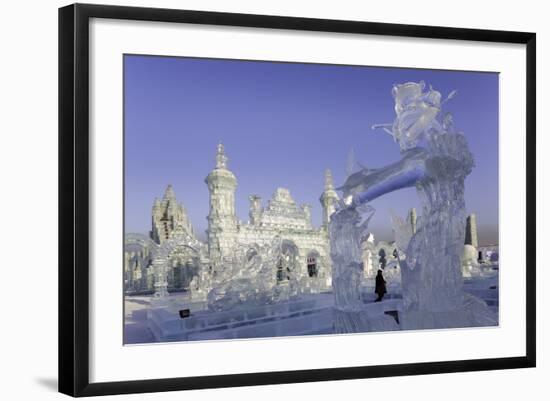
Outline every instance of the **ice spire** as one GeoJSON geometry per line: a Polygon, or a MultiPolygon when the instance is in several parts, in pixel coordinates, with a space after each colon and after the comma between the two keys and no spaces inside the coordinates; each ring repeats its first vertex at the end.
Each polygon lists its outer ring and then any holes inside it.
{"type": "Polygon", "coordinates": [[[334,190],[334,186],[332,174],[330,169],[326,169],[325,172],[325,190],[334,190]]]}
{"type": "Polygon", "coordinates": [[[216,168],[219,169],[226,169],[227,165],[227,160],[229,159],[225,156],[224,149],[224,145],[220,142],[217,147],[216,164],[216,168]]]}
{"type": "Polygon", "coordinates": [[[477,248],[478,247],[477,224],[476,219],[476,215],[474,214],[470,214],[467,218],[466,223],[466,227],[465,244],[468,244],[473,246],[477,248]]]}
{"type": "Polygon", "coordinates": [[[175,193],[171,184],[169,184],[166,189],[165,191],[164,198],[166,200],[171,200],[175,199],[175,193]]]}
{"type": "Polygon", "coordinates": [[[338,196],[334,188],[333,177],[330,169],[325,169],[325,181],[324,190],[319,200],[322,206],[323,210],[323,227],[328,230],[328,226],[330,222],[330,217],[335,211],[338,200],[338,196]]]}

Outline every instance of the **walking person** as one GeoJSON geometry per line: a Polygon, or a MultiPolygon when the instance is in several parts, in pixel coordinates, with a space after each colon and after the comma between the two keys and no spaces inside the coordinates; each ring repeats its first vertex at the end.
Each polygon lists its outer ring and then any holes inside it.
{"type": "Polygon", "coordinates": [[[386,282],[382,274],[382,270],[379,269],[377,273],[376,279],[375,282],[375,292],[378,296],[378,298],[374,301],[376,302],[380,302],[385,294],[387,293],[386,284],[386,282]]]}

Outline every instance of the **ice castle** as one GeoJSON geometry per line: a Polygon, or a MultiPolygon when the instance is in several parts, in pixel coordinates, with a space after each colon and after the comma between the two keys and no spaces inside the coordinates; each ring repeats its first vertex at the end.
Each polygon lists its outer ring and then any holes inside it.
{"type": "Polygon", "coordinates": [[[235,211],[235,193],[238,183],[234,174],[228,167],[228,158],[225,153],[224,146],[220,143],[217,147],[215,168],[204,178],[209,191],[208,228],[206,232],[206,243],[198,240],[184,206],[178,201],[171,185],[167,187],[162,200],[155,199],[152,210],[152,228],[148,237],[137,234],[126,235],[125,252],[125,288],[127,292],[146,291],[189,290],[194,277],[222,275],[227,268],[226,260],[234,257],[237,250],[242,249],[250,253],[279,241],[281,250],[281,258],[275,263],[273,275],[279,284],[294,279],[302,286],[315,288],[320,291],[331,288],[331,264],[328,234],[328,224],[338,199],[330,170],[325,171],[325,186],[319,200],[322,206],[323,220],[321,227],[313,227],[311,220],[311,208],[309,204],[298,205],[287,188],[277,188],[269,201],[263,206],[261,196],[250,195],[249,219],[245,222],[240,221],[235,211]],[[151,267],[155,264],[164,264],[167,283],[159,288],[159,281],[151,267]]]}

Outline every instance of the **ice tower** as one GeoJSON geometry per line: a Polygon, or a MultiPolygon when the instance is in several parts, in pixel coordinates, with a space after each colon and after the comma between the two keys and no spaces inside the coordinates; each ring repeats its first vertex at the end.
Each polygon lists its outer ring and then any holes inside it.
{"type": "Polygon", "coordinates": [[[207,236],[208,240],[210,260],[214,263],[230,252],[235,246],[238,233],[238,229],[237,218],[235,212],[235,192],[237,185],[237,180],[235,176],[227,167],[227,158],[224,152],[224,147],[221,143],[217,145],[216,166],[214,170],[206,177],[205,181],[209,190],[209,208],[207,236]]]}
{"type": "Polygon", "coordinates": [[[168,185],[165,191],[162,201],[157,198],[155,199],[152,210],[152,228],[150,232],[150,238],[159,245],[170,238],[174,230],[180,225],[188,232],[193,235],[194,235],[192,226],[188,218],[185,207],[177,201],[175,193],[171,185],[168,185]]]}
{"type": "Polygon", "coordinates": [[[465,244],[470,245],[471,245],[476,248],[478,247],[477,224],[476,220],[476,216],[475,214],[471,214],[467,217],[466,226],[465,244]]]}
{"type": "Polygon", "coordinates": [[[330,217],[335,211],[338,200],[338,195],[334,188],[332,174],[330,169],[326,169],[325,174],[325,185],[324,190],[319,200],[322,206],[323,210],[323,221],[322,225],[323,229],[328,230],[328,226],[330,221],[330,217]]]}

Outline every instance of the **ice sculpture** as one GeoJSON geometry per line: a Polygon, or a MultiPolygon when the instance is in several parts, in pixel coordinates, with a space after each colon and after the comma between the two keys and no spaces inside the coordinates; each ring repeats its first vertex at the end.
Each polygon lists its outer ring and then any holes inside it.
{"type": "MultiPolygon", "coordinates": [[[[454,130],[451,114],[441,117],[441,94],[431,88],[426,91],[424,82],[395,85],[392,92],[395,102],[396,119],[393,124],[376,125],[372,128],[382,128],[391,135],[400,147],[402,159],[378,170],[364,169],[349,176],[342,188],[346,207],[335,214],[331,223],[331,245],[336,247],[333,271],[342,276],[341,268],[354,271],[353,264],[340,264],[339,244],[348,241],[352,244],[358,240],[351,237],[360,233],[351,228],[357,227],[361,206],[385,194],[407,187],[415,187],[423,203],[422,219],[418,221],[415,234],[399,231],[396,236],[400,251],[407,255],[401,263],[402,284],[404,311],[400,317],[401,327],[407,329],[475,326],[497,323],[496,317],[492,315],[485,304],[464,295],[462,288],[461,260],[465,230],[464,180],[475,164],[464,135],[454,130]]],[[[341,300],[339,308],[353,308],[355,295],[336,285],[334,289],[336,298],[341,300]]],[[[348,258],[354,259],[354,246],[350,245],[348,258]]],[[[454,90],[445,101],[455,96],[454,90]]]]}
{"type": "Polygon", "coordinates": [[[298,294],[298,283],[292,269],[288,264],[292,262],[293,255],[287,249],[286,242],[277,236],[271,243],[263,246],[253,246],[243,245],[237,246],[231,256],[223,258],[220,264],[216,269],[216,275],[213,279],[212,288],[209,292],[207,298],[209,310],[216,311],[230,310],[239,307],[246,307],[269,304],[290,299],[298,294]]]}
{"type": "Polygon", "coordinates": [[[333,263],[332,278],[333,291],[335,299],[334,312],[334,333],[346,333],[391,330],[396,330],[396,324],[389,316],[383,315],[372,318],[366,313],[364,304],[361,298],[360,286],[363,273],[362,248],[361,244],[370,235],[367,231],[369,222],[375,211],[370,205],[358,205],[350,207],[341,204],[339,209],[331,216],[330,228],[331,250],[331,255],[333,263]]]}

